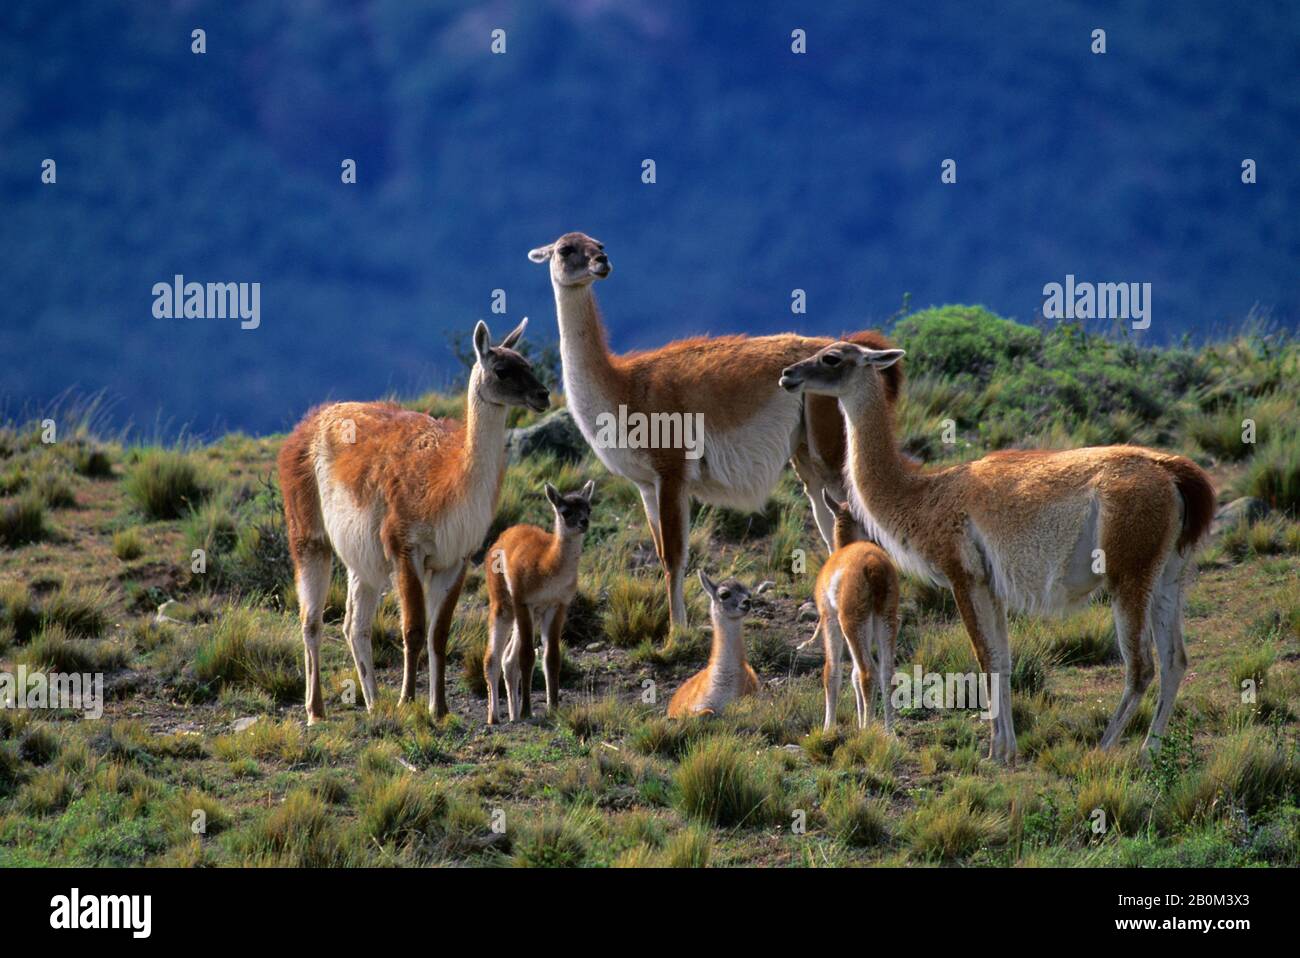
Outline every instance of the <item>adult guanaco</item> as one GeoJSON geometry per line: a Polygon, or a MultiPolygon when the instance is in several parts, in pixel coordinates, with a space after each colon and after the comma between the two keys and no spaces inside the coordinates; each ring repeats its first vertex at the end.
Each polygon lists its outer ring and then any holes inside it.
{"type": "Polygon", "coordinates": [[[733,578],[716,585],[701,568],[698,572],[699,579],[710,600],[710,614],[712,626],[712,645],[707,666],[686,681],[671,698],[667,712],[670,719],[691,715],[713,715],[738,698],[756,693],[760,687],[758,677],[747,661],[743,632],[743,621],[752,604],[750,590],[733,578]]]}
{"type": "Polygon", "coordinates": [[[784,370],[779,382],[785,389],[837,396],[847,421],[850,503],[855,516],[901,567],[950,588],[983,672],[998,681],[1000,707],[994,717],[990,757],[1014,763],[1016,743],[1010,700],[1011,655],[1006,620],[1007,608],[1040,614],[1078,605],[1104,584],[1110,594],[1119,645],[1126,669],[1124,693],[1099,744],[1114,747],[1154,676],[1152,644],[1160,658],[1160,695],[1142,752],[1159,749],[1187,663],[1182,632],[1182,596],[1195,547],[1208,531],[1215,511],[1216,494],[1207,474],[1187,458],[1133,446],[1094,447],[1065,451],[1006,451],[934,471],[918,468],[900,455],[895,438],[890,372],[904,351],[836,342],[784,370]]]}
{"type": "Polygon", "coordinates": [[[899,581],[891,560],[879,546],[861,539],[859,526],[846,502],[839,502],[824,490],[825,504],[835,517],[833,551],[819,572],[815,588],[815,599],[819,614],[818,633],[822,638],[825,655],[823,671],[825,698],[824,729],[830,731],[835,725],[836,706],[840,690],[842,650],[847,645],[853,665],[851,681],[855,693],[858,728],[865,728],[871,715],[874,690],[880,691],[885,730],[893,731],[891,688],[898,624],[899,581]]]}
{"type": "Polygon", "coordinates": [[[546,641],[543,662],[548,710],[559,708],[560,643],[566,611],[576,595],[579,562],[585,533],[589,527],[594,481],[588,481],[579,492],[563,495],[548,482],[543,490],[554,511],[553,532],[549,533],[536,526],[523,524],[508,528],[489,549],[486,562],[489,603],[489,639],[485,650],[483,667],[488,693],[487,724],[497,724],[501,719],[498,689],[504,659],[508,713],[511,721],[531,716],[531,687],[535,663],[534,622],[546,641]]]}
{"type": "MultiPolygon", "coordinates": [[[[548,263],[556,305],[566,402],[581,432],[607,468],[637,485],[658,556],[665,571],[672,626],[686,625],[684,586],[688,554],[690,499],[751,512],[762,508],[788,461],[802,480],[820,532],[829,547],[834,519],[824,508],[822,489],[843,498],[844,426],[833,398],[790,396],[775,385],[780,370],[833,340],[795,335],[697,337],[673,342],[660,348],[623,355],[611,355],[592,285],[610,275],[612,267],[602,243],[580,232],[572,232],[527,254],[534,263],[548,263]],[[637,420],[670,432],[669,442],[640,444],[633,434],[611,436],[604,424],[637,420]],[[702,435],[686,436],[686,427],[702,421],[702,435]]],[[[860,331],[844,338],[870,346],[885,345],[879,334],[860,331]]]]}
{"type": "Polygon", "coordinates": [[[540,412],[549,406],[549,394],[526,359],[514,349],[525,329],[526,319],[498,345],[492,347],[488,327],[481,320],[472,333],[476,360],[469,377],[465,422],[435,418],[386,402],[344,402],[315,408],[306,415],[283,444],[278,462],[305,649],[307,722],[311,723],[325,716],[318,671],[322,618],[334,552],[349,570],[344,627],[368,710],[374,707],[376,692],[370,635],[374,613],[382,592],[395,582],[400,602],[404,645],[403,702],[414,699],[419,642],[428,642],[431,712],[440,717],[447,712],[445,689],[446,639],[463,581],[467,558],[481,546],[493,516],[506,463],[505,434],[508,407],[521,406],[540,412]]]}

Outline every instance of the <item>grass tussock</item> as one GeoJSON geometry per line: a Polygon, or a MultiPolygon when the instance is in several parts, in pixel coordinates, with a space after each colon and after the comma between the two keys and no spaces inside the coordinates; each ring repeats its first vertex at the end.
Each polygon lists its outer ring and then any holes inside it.
{"type": "Polygon", "coordinates": [[[648,640],[654,640],[668,634],[669,610],[662,580],[631,576],[621,576],[610,586],[606,599],[603,620],[605,634],[613,645],[620,648],[633,648],[648,640]]]}
{"type": "Polygon", "coordinates": [[[289,638],[283,625],[269,630],[266,620],[252,609],[231,606],[212,624],[210,633],[194,650],[191,668],[194,681],[210,691],[233,685],[261,690],[278,702],[295,701],[302,696],[304,679],[298,644],[289,638]]]}
{"type": "Polygon", "coordinates": [[[129,657],[126,647],[120,643],[108,641],[94,641],[73,637],[62,624],[47,625],[19,654],[18,660],[30,669],[45,672],[74,673],[93,673],[110,671],[124,667],[129,657]]]}
{"type": "Polygon", "coordinates": [[[25,493],[15,498],[0,500],[0,547],[13,548],[42,541],[50,537],[53,533],[46,520],[46,505],[40,495],[25,493]]]}
{"type": "Polygon", "coordinates": [[[127,474],[124,488],[130,502],[147,518],[153,520],[166,520],[179,519],[201,504],[213,491],[214,483],[207,470],[196,455],[172,450],[152,449],[141,452],[127,474]]]}
{"type": "Polygon", "coordinates": [[[336,814],[318,796],[305,788],[292,790],[281,805],[264,813],[250,826],[234,835],[233,848],[240,864],[296,868],[346,867],[354,862],[357,855],[343,834],[336,814]]]}
{"type": "Polygon", "coordinates": [[[760,826],[777,820],[782,812],[779,779],[769,758],[756,751],[755,743],[730,735],[705,737],[688,751],[678,768],[675,780],[678,791],[678,806],[685,815],[710,824],[727,828],[760,826]]]}

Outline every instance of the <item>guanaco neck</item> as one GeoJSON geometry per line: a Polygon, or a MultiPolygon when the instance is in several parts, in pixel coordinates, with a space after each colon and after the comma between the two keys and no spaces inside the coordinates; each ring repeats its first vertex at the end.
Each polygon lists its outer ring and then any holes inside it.
{"type": "Polygon", "coordinates": [[[505,435],[507,411],[505,406],[489,402],[481,397],[482,370],[476,365],[471,373],[467,392],[465,442],[462,463],[464,478],[458,487],[470,494],[482,489],[497,489],[505,464],[505,435]]]}
{"type": "Polygon", "coordinates": [[[575,391],[570,385],[573,377],[581,373],[584,379],[594,379],[606,383],[610,382],[617,374],[610,357],[607,334],[597,306],[591,284],[579,286],[566,286],[553,282],[560,339],[560,345],[566,396],[570,403],[575,399],[575,391]]]}
{"type": "Polygon", "coordinates": [[[836,513],[832,539],[832,550],[836,551],[856,541],[860,538],[857,524],[850,511],[836,513]]]}
{"type": "Polygon", "coordinates": [[[895,518],[920,492],[923,476],[907,469],[896,447],[892,410],[887,401],[862,380],[869,371],[858,377],[854,390],[839,399],[847,425],[849,466],[851,476],[867,510],[888,530],[895,518]]]}
{"type": "Polygon", "coordinates": [[[711,609],[711,617],[713,632],[712,644],[708,667],[710,672],[726,674],[742,670],[746,662],[746,651],[743,636],[743,620],[726,618],[715,609],[711,609]]]}
{"type": "Polygon", "coordinates": [[[553,572],[558,573],[568,570],[576,572],[584,537],[582,531],[568,528],[561,517],[557,514],[554,522],[551,543],[546,557],[547,565],[553,572]]]}

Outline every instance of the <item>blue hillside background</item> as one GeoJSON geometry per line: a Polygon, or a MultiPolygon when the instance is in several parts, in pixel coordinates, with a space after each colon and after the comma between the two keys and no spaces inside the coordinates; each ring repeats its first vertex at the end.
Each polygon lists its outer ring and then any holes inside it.
{"type": "Polygon", "coordinates": [[[1217,337],[1255,321],[1294,329],[1300,310],[1300,6],[1285,2],[789,4],[511,0],[476,5],[409,2],[46,2],[9,0],[0,7],[0,394],[10,416],[35,411],[69,392],[104,395],[112,424],[161,434],[282,431],[316,401],[415,393],[446,385],[461,373],[450,342],[485,317],[499,336],[526,314],[538,345],[557,338],[549,278],[525,253],[573,228],[602,239],[616,269],[598,291],[615,350],[630,350],[697,333],[833,332],[889,324],[902,307],[974,302],[1022,323],[1042,323],[1043,285],[1066,280],[1152,283],[1151,328],[1126,334],[1153,345],[1217,337]],[[261,283],[259,328],[241,331],[237,320],[155,318],[151,288],[180,274],[191,281],[261,283]],[[807,54],[791,53],[792,30],[806,30],[807,54]],[[957,161],[957,183],[940,182],[943,160],[957,161]],[[493,290],[506,291],[507,315],[491,313],[493,290]],[[57,161],[57,183],[40,182],[45,158],[57,161]],[[791,313],[794,288],[806,290],[807,313],[791,313]],[[1242,183],[1242,160],[1255,160],[1258,183],[1242,183]],[[206,30],[206,53],[191,53],[193,29],[206,30]],[[341,182],[343,160],[356,160],[357,183],[341,182]],[[1095,28],[1106,30],[1106,53],[1090,52],[1095,28]],[[493,30],[505,30],[506,53],[491,53],[493,30]],[[655,160],[656,183],[642,182],[643,160],[655,160]]]}

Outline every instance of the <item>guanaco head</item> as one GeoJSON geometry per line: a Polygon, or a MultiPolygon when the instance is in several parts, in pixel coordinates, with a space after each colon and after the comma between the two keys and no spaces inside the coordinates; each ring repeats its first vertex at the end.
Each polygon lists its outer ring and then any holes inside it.
{"type": "Polygon", "coordinates": [[[590,480],[577,493],[562,494],[550,483],[545,484],[545,493],[555,512],[558,524],[563,534],[575,534],[582,535],[588,529],[591,510],[591,500],[594,489],[594,481],[590,480]]]}
{"type": "Polygon", "coordinates": [[[603,244],[582,232],[569,232],[550,244],[530,250],[528,258],[535,263],[549,262],[552,280],[557,285],[574,287],[587,285],[610,274],[612,267],[605,253],[603,244]]]}
{"type": "Polygon", "coordinates": [[[833,549],[837,550],[859,539],[858,525],[850,510],[848,503],[837,501],[824,487],[822,491],[823,502],[834,516],[833,549]]]}
{"type": "Polygon", "coordinates": [[[710,599],[713,612],[726,620],[741,620],[750,610],[752,604],[750,591],[736,579],[730,578],[719,584],[713,582],[701,568],[698,573],[699,579],[710,599]]]}
{"type": "Polygon", "coordinates": [[[527,324],[527,317],[495,347],[491,345],[490,333],[486,324],[480,320],[474,329],[473,343],[480,372],[479,396],[486,401],[497,405],[526,407],[535,411],[545,411],[549,406],[549,391],[535,376],[531,363],[513,348],[520,340],[527,324]]]}
{"type": "Polygon", "coordinates": [[[881,372],[896,364],[905,354],[901,349],[874,349],[842,341],[832,344],[820,350],[808,359],[785,368],[779,381],[781,387],[792,393],[804,389],[809,392],[835,396],[846,396],[863,381],[883,395],[889,394],[881,378],[881,372]]]}

